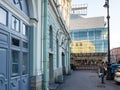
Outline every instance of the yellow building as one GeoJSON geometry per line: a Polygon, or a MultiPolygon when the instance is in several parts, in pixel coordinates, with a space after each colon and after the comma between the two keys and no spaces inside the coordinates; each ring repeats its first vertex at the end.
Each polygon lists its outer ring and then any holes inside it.
{"type": "Polygon", "coordinates": [[[66,25],[69,27],[69,26],[70,22],[69,24],[70,20],[70,10],[71,4],[71,0],[56,0],[57,4],[59,7],[60,13],[66,25]]]}

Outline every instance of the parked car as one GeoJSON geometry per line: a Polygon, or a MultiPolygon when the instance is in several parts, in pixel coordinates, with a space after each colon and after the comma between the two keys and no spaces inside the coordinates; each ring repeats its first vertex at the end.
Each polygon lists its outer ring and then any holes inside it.
{"type": "Polygon", "coordinates": [[[115,70],[119,67],[120,67],[120,64],[111,64],[110,69],[111,67],[111,79],[114,79],[115,74],[115,70]]]}
{"type": "Polygon", "coordinates": [[[114,80],[118,83],[120,83],[120,65],[115,71],[115,73],[114,80]]]}

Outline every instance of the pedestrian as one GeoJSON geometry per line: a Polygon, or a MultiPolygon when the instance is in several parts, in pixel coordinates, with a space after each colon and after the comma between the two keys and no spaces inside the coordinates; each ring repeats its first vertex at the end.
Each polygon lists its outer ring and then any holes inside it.
{"type": "Polygon", "coordinates": [[[104,84],[105,83],[104,80],[105,74],[106,76],[105,64],[106,63],[102,62],[101,63],[99,67],[99,72],[101,80],[101,83],[104,84]]]}

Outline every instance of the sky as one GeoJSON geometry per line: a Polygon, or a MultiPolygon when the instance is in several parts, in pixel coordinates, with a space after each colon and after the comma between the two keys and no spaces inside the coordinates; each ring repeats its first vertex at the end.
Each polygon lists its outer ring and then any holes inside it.
{"type": "MultiPolygon", "coordinates": [[[[109,6],[110,6],[109,8],[110,12],[109,10],[110,14],[109,12],[110,18],[110,47],[111,49],[114,48],[120,47],[120,20],[119,22],[120,18],[120,9],[119,11],[120,7],[120,0],[109,0],[109,6]]],[[[102,6],[105,4],[105,0],[72,0],[72,4],[88,4],[87,14],[88,15],[83,17],[93,17],[104,16],[105,18],[106,23],[107,21],[106,17],[107,15],[107,9],[102,6]]]]}

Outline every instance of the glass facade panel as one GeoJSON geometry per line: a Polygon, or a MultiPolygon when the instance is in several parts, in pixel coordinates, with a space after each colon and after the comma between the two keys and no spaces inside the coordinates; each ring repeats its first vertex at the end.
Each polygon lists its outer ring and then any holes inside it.
{"type": "Polygon", "coordinates": [[[0,7],[0,23],[4,25],[7,25],[7,12],[3,9],[0,7]]]}
{"type": "Polygon", "coordinates": [[[95,31],[95,38],[97,39],[101,39],[101,31],[95,31]]]}
{"type": "Polygon", "coordinates": [[[88,36],[87,37],[87,32],[79,32],[80,38],[78,39],[83,40],[87,40],[88,36]]]}
{"type": "Polygon", "coordinates": [[[18,75],[19,71],[18,73],[19,69],[19,67],[18,69],[19,65],[18,62],[19,64],[19,52],[14,50],[12,50],[12,76],[18,75]]]}
{"type": "Polygon", "coordinates": [[[95,52],[99,53],[100,52],[107,52],[108,45],[107,41],[108,43],[107,38],[107,29],[105,28],[96,28],[94,29],[77,30],[71,30],[70,32],[71,38],[73,41],[73,43],[71,43],[71,46],[73,52],[76,48],[77,51],[79,49],[78,53],[79,52],[85,52],[83,53],[95,52]],[[72,46],[74,44],[76,45],[76,43],[79,43],[80,41],[83,46],[80,47],[76,46],[72,46]]]}
{"type": "Polygon", "coordinates": [[[108,51],[108,41],[106,40],[104,40],[104,43],[105,51],[108,51]]]}
{"type": "Polygon", "coordinates": [[[94,31],[90,31],[89,34],[89,38],[90,40],[94,40],[95,39],[95,35],[94,31]]]}
{"type": "Polygon", "coordinates": [[[74,32],[74,39],[79,40],[80,34],[79,36],[79,32],[74,32]]]}
{"type": "Polygon", "coordinates": [[[108,39],[107,33],[108,35],[108,33],[104,31],[102,35],[103,35],[103,39],[106,40],[108,39]]]}
{"type": "Polygon", "coordinates": [[[95,42],[95,46],[96,52],[101,52],[102,48],[102,42],[99,40],[95,42]]]}

